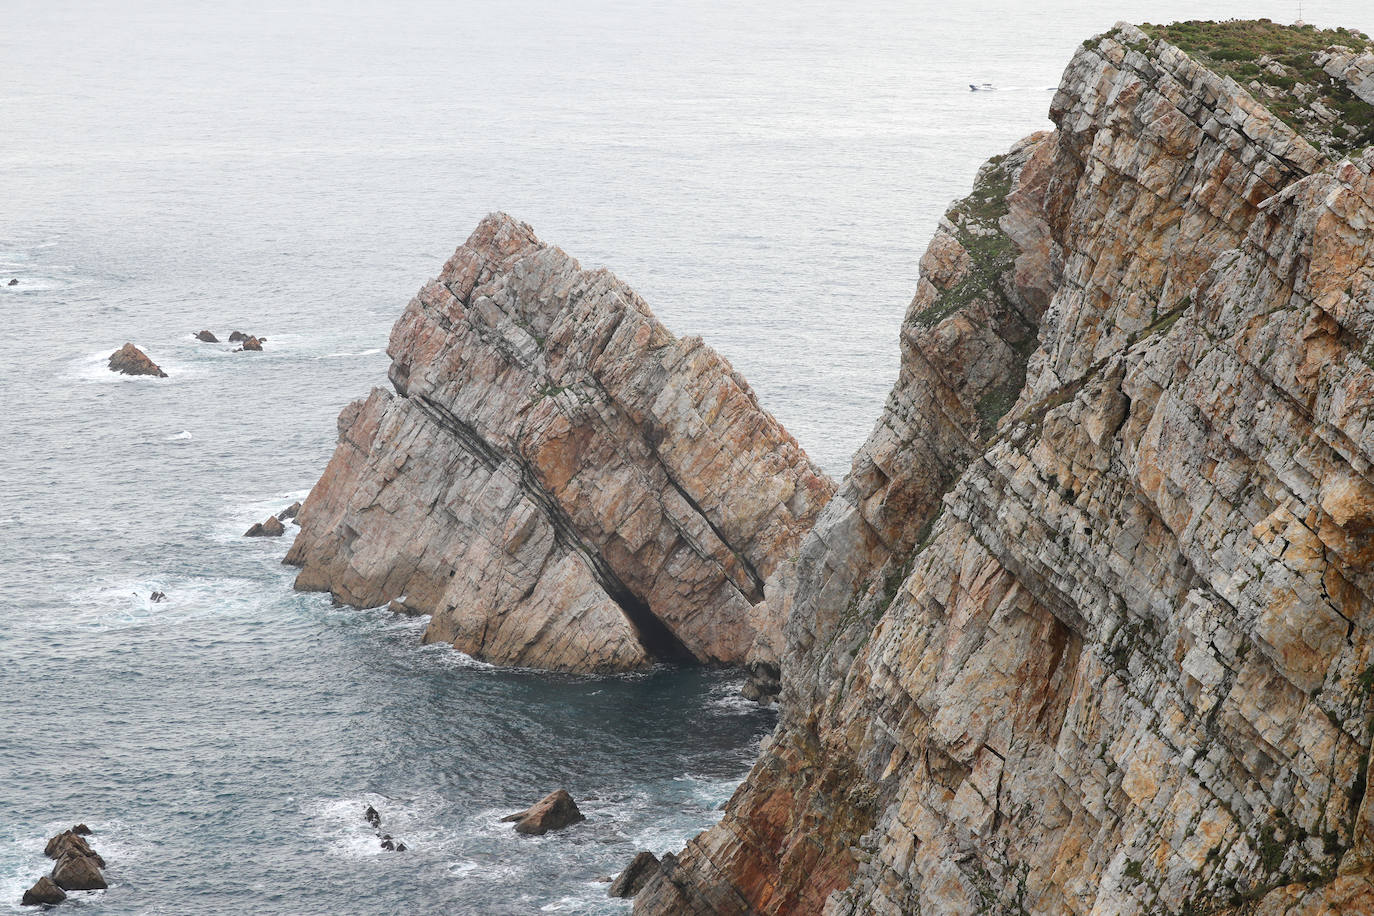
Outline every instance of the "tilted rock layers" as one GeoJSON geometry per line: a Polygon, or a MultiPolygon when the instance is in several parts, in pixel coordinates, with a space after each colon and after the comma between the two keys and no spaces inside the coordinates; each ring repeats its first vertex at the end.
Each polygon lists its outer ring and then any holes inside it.
{"type": "Polygon", "coordinates": [[[767,603],[788,608],[780,723],[719,823],[664,863],[636,901],[636,913],[1133,914],[1374,912],[1374,806],[1367,789],[1374,665],[1374,153],[1332,164],[1242,89],[1131,27],[1119,27],[1076,53],[1051,107],[1057,131],[1032,138],[983,169],[973,194],[950,210],[922,263],[921,284],[904,324],[902,374],[872,435],[767,603]]]}
{"type": "Polygon", "coordinates": [[[835,487],[759,403],[747,382],[699,338],[674,338],[630,289],[605,270],[585,271],[568,255],[537,240],[528,226],[496,214],[487,218],[407,308],[390,335],[392,393],[379,388],[342,411],[337,451],[297,517],[301,529],[286,560],[301,567],[296,588],[329,591],[346,603],[433,614],[425,636],[491,662],[578,671],[624,671],[669,658],[731,663],[778,657],[781,619],[767,616],[764,583],[809,528],[835,487]]]}

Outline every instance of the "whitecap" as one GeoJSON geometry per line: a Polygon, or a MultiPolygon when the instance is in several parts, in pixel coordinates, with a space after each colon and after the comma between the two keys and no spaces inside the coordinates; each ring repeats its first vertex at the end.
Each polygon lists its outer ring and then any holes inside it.
{"type": "Polygon", "coordinates": [[[183,430],[178,433],[168,437],[163,441],[186,441],[194,438],[190,432],[186,430],[183,430]]]}

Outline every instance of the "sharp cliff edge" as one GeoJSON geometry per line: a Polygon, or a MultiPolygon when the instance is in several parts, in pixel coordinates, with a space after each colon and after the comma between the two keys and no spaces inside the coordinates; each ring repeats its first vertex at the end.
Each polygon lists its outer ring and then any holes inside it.
{"type": "Polygon", "coordinates": [[[336,452],[299,513],[300,530],[285,560],[300,567],[296,588],[329,591],[343,602],[433,615],[424,637],[496,663],[582,672],[624,671],[664,660],[723,663],[776,662],[781,642],[781,617],[768,617],[764,582],[795,548],[835,489],[783,428],[761,407],[747,382],[699,338],[675,338],[630,289],[605,270],[585,271],[563,251],[540,242],[528,226],[498,213],[485,219],[398,319],[388,346],[393,393],[380,389],[343,409],[336,452]]]}
{"type": "Polygon", "coordinates": [[[1144,914],[1374,912],[1374,805],[1367,790],[1374,666],[1374,161],[1368,40],[1357,33],[1288,28],[1261,22],[1115,28],[1077,51],[1051,104],[1056,131],[1031,137],[982,168],[973,193],[950,209],[922,261],[919,289],[903,323],[901,375],[872,434],[795,557],[776,568],[765,604],[786,617],[781,721],[718,824],[669,858],[637,899],[635,913],[1144,914]]]}

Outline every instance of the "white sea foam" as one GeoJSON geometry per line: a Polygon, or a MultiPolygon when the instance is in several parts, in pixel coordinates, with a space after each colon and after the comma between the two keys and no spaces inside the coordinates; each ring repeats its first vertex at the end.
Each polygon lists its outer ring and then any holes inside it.
{"type": "Polygon", "coordinates": [[[708,703],[712,708],[738,715],[747,715],[755,713],[759,710],[759,705],[754,701],[750,700],[742,695],[741,690],[744,685],[745,681],[734,681],[718,685],[710,690],[708,703]]]}
{"type": "Polygon", "coordinates": [[[224,506],[211,532],[212,539],[220,543],[277,544],[283,552],[293,539],[293,526],[289,520],[284,523],[288,532],[280,538],[265,538],[243,539],[244,532],[254,524],[282,511],[293,503],[303,501],[309,494],[309,489],[300,489],[266,497],[250,498],[225,497],[224,506]]]}
{"type": "Polygon", "coordinates": [[[188,441],[194,439],[193,434],[186,430],[183,430],[178,433],[168,437],[163,441],[188,441]]]}

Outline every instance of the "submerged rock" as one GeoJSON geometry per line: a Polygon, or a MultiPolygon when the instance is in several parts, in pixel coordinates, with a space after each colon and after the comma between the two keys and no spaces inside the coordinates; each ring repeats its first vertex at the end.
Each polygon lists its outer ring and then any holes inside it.
{"type": "Polygon", "coordinates": [[[558,830],[585,820],[571,795],[566,790],[560,789],[551,793],[528,809],[502,818],[502,822],[516,822],[515,830],[519,833],[529,835],[542,835],[550,831],[558,830]]]}
{"type": "Polygon", "coordinates": [[[50,877],[45,875],[39,878],[31,888],[25,891],[22,897],[21,905],[25,906],[44,905],[54,905],[60,903],[66,899],[66,893],[54,883],[50,877]]]}
{"type": "Polygon", "coordinates": [[[660,869],[660,860],[650,851],[641,851],[612,883],[608,891],[609,897],[622,898],[631,898],[637,895],[648,881],[660,869]]]}
{"type": "Polygon", "coordinates": [[[276,516],[270,516],[263,522],[254,524],[245,532],[244,537],[278,537],[284,534],[285,528],[276,516]]]}
{"type": "Polygon", "coordinates": [[[208,330],[202,330],[195,335],[195,338],[203,342],[218,343],[219,341],[215,334],[208,330]]]}
{"type": "Polygon", "coordinates": [[[10,286],[15,286],[19,285],[19,279],[15,278],[9,281],[7,285],[10,286]]]}
{"type": "Polygon", "coordinates": [[[408,611],[432,615],[425,637],[490,662],[584,672],[639,669],[661,660],[743,663],[759,653],[777,657],[782,619],[762,602],[768,578],[795,548],[834,486],[760,404],[744,378],[698,338],[677,339],[654,317],[647,304],[606,270],[585,271],[567,254],[538,240],[529,226],[500,214],[488,217],[397,320],[389,345],[394,393],[379,390],[343,409],[336,453],[299,514],[300,531],[285,560],[301,567],[296,588],[329,591],[346,604],[375,608],[405,594],[408,611]]]}
{"type": "Polygon", "coordinates": [[[164,378],[168,375],[142,351],[131,343],[127,343],[109,357],[108,365],[111,370],[125,375],[151,376],[164,378]]]}

